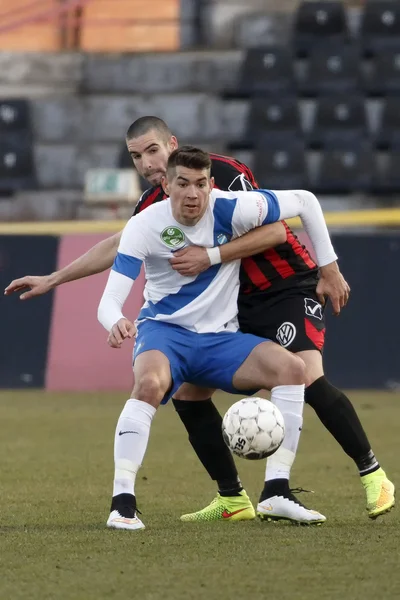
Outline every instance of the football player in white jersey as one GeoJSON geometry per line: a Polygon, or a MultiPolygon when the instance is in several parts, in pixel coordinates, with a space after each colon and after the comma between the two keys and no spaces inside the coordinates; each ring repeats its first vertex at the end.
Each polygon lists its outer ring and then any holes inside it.
{"type": "MultiPolygon", "coordinates": [[[[134,530],[145,528],[136,511],[135,480],[146,450],[152,419],[159,405],[167,401],[184,381],[207,388],[218,388],[231,393],[251,394],[262,388],[271,390],[271,402],[283,400],[291,404],[293,413],[301,423],[304,400],[305,365],[302,360],[271,341],[238,331],[237,314],[237,297],[239,285],[239,261],[222,264],[217,246],[260,226],[299,215],[311,240],[320,266],[333,262],[336,258],[319,203],[312,193],[295,191],[277,192],[262,190],[247,192],[229,192],[213,191],[213,181],[210,175],[211,162],[208,154],[192,146],[174,151],[170,156],[164,185],[170,199],[150,207],[130,220],[123,231],[117,255],[98,309],[98,318],[109,333],[108,343],[115,348],[137,334],[134,356],[135,385],[130,398],[124,406],[116,428],[114,453],[115,465],[114,485],[110,516],[107,522],[108,527],[134,530]],[[172,268],[170,261],[173,251],[188,245],[208,247],[212,266],[197,276],[185,277],[172,268]],[[145,303],[139,315],[137,327],[123,316],[122,308],[143,263],[146,274],[145,303]]],[[[248,519],[255,518],[254,510],[249,500],[248,519]]]]}

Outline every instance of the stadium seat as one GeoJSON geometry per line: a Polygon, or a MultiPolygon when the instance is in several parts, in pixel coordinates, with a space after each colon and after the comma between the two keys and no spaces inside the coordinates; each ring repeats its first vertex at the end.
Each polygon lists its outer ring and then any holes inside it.
{"type": "Polygon", "coordinates": [[[280,96],[266,98],[256,97],[252,99],[248,116],[245,133],[241,140],[230,144],[230,149],[248,149],[267,144],[276,139],[281,140],[288,138],[292,138],[300,133],[300,120],[296,96],[280,96]]]}
{"type": "Polygon", "coordinates": [[[1,134],[9,132],[30,132],[31,130],[30,112],[29,101],[22,99],[6,99],[0,99],[0,132],[1,134]]]}
{"type": "Polygon", "coordinates": [[[400,193],[400,150],[398,150],[389,153],[382,161],[375,160],[374,177],[373,176],[372,191],[375,193],[385,194],[400,193]]]}
{"type": "Polygon", "coordinates": [[[359,84],[359,52],[356,46],[325,45],[322,47],[314,50],[311,55],[303,75],[299,78],[298,85],[300,93],[306,96],[314,96],[326,94],[343,94],[357,91],[359,84]]]}
{"type": "Polygon", "coordinates": [[[377,147],[382,149],[391,148],[400,148],[400,97],[388,97],[385,101],[381,116],[381,122],[376,137],[376,143],[377,147]]]}
{"type": "Polygon", "coordinates": [[[35,188],[35,174],[32,143],[30,135],[22,136],[24,135],[6,134],[1,134],[0,141],[0,191],[5,192],[16,191],[22,189],[30,189],[35,188]]]}
{"type": "Polygon", "coordinates": [[[321,98],[317,102],[315,115],[313,125],[308,137],[308,141],[312,147],[318,148],[322,147],[331,142],[343,140],[350,142],[360,140],[367,137],[368,133],[367,128],[366,110],[363,97],[358,95],[352,96],[341,96],[337,97],[333,96],[321,98]]]}
{"type": "Polygon", "coordinates": [[[294,138],[289,144],[287,139],[285,143],[271,143],[269,147],[264,147],[256,149],[254,164],[254,170],[256,178],[260,186],[271,189],[303,189],[309,187],[305,156],[305,148],[303,142],[294,138]]]}
{"type": "Polygon", "coordinates": [[[400,47],[396,50],[390,49],[380,50],[376,52],[369,71],[364,78],[364,89],[367,94],[373,96],[380,96],[388,94],[400,94],[400,47]]]}
{"type": "Polygon", "coordinates": [[[291,92],[294,86],[292,56],[290,51],[281,47],[272,46],[261,49],[251,49],[247,51],[241,70],[239,83],[235,94],[248,97],[260,94],[266,95],[271,94],[286,94],[291,92]]]}
{"type": "Polygon", "coordinates": [[[348,38],[345,10],[341,1],[306,1],[301,3],[297,10],[293,30],[293,44],[295,52],[298,57],[307,57],[315,46],[332,42],[343,44],[348,38]]]}
{"type": "Polygon", "coordinates": [[[400,3],[392,0],[367,0],[362,16],[361,27],[361,41],[363,50],[365,56],[371,56],[383,49],[396,48],[400,48],[400,3]]]}
{"type": "Polygon", "coordinates": [[[326,194],[337,194],[341,193],[345,194],[355,192],[365,192],[369,190],[371,186],[373,167],[373,155],[370,147],[366,144],[342,144],[332,144],[332,147],[323,152],[321,157],[321,161],[313,188],[317,193],[326,194]]]}

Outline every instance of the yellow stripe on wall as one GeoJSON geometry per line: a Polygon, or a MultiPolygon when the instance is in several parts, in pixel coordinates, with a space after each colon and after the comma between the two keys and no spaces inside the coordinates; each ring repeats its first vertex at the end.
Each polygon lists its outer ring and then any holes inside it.
{"type": "MultiPolygon", "coordinates": [[[[99,233],[112,234],[122,230],[126,223],[126,220],[100,221],[65,221],[43,222],[14,222],[0,223],[0,235],[54,235],[99,233]]],[[[366,210],[335,212],[325,212],[325,218],[329,227],[367,227],[400,226],[400,208],[385,208],[387,209],[366,210]]],[[[291,227],[301,227],[301,222],[299,218],[287,220],[291,227]]]]}

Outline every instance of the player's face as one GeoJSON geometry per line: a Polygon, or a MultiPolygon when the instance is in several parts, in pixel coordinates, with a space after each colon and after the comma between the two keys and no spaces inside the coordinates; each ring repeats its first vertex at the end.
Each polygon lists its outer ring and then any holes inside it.
{"type": "Polygon", "coordinates": [[[167,142],[155,129],[143,135],[129,140],[127,140],[127,147],[138,173],[148,181],[152,186],[160,185],[162,177],[166,174],[167,161],[169,156],[178,146],[177,139],[173,135],[167,142]]]}
{"type": "Polygon", "coordinates": [[[171,199],[171,205],[173,214],[176,220],[184,225],[192,226],[196,224],[204,214],[208,206],[210,193],[214,185],[214,179],[210,178],[210,174],[209,170],[195,170],[180,166],[176,166],[176,170],[171,171],[167,174],[167,178],[163,178],[163,183],[164,189],[171,199]]]}

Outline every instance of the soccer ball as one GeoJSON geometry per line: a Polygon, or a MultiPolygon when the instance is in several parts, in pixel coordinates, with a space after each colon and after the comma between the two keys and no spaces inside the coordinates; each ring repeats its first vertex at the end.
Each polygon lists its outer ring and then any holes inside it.
{"type": "Polygon", "coordinates": [[[224,441],[233,453],[242,458],[253,460],[265,458],[273,454],[279,447],[284,439],[285,429],[284,421],[281,411],[271,402],[259,397],[249,397],[241,400],[232,405],[226,413],[223,420],[222,429],[224,441]]]}

